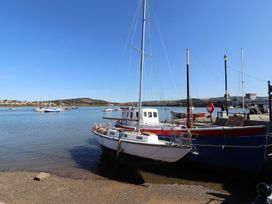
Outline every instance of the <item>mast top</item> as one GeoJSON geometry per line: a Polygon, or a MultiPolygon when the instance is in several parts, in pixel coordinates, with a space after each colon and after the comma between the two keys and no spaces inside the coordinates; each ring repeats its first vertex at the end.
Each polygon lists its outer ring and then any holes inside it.
{"type": "Polygon", "coordinates": [[[189,65],[189,48],[186,48],[186,64],[189,65]]]}

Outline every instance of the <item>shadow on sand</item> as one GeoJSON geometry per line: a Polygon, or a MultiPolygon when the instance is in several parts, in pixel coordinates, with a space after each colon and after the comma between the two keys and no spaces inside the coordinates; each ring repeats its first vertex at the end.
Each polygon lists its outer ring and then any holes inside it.
{"type": "Polygon", "coordinates": [[[133,165],[133,161],[130,166],[129,163],[118,162],[114,159],[116,155],[112,153],[114,152],[101,151],[101,149],[94,139],[90,138],[89,141],[90,146],[77,146],[70,150],[71,155],[73,160],[77,163],[77,167],[83,169],[88,170],[97,175],[107,178],[127,183],[136,184],[143,184],[144,182],[143,178],[139,173],[137,168],[133,165]]]}
{"type": "Polygon", "coordinates": [[[225,203],[251,203],[256,195],[255,187],[258,182],[271,182],[271,175],[269,171],[257,174],[258,173],[250,173],[205,166],[204,165],[194,164],[183,161],[171,164],[161,164],[159,167],[158,163],[151,163],[141,159],[121,154],[117,162],[115,152],[107,149],[101,150],[94,139],[89,139],[89,144],[92,146],[79,146],[70,150],[72,157],[77,164],[77,167],[83,169],[88,170],[97,175],[111,179],[132,184],[155,183],[172,183],[202,185],[210,188],[214,190],[224,190],[228,192],[228,194],[210,192],[209,194],[217,197],[225,203]]]}

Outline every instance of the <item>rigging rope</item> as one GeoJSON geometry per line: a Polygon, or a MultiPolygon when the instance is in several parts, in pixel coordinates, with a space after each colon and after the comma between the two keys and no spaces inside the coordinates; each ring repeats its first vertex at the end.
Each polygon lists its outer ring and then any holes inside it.
{"type": "Polygon", "coordinates": [[[172,64],[170,63],[170,59],[167,53],[166,48],[162,34],[157,18],[156,14],[154,11],[154,16],[156,27],[158,31],[160,40],[162,45],[163,51],[164,54],[168,65],[168,67],[170,74],[172,80],[174,84],[176,94],[178,97],[178,90],[176,81],[174,79],[173,68],[172,64]]]}
{"type": "MultiPolygon", "coordinates": [[[[129,34],[127,40],[127,44],[126,42],[125,50],[128,46],[128,44],[132,45],[135,39],[136,32],[138,23],[139,15],[140,15],[140,11],[142,3],[143,0],[140,0],[137,8],[135,14],[134,19],[133,19],[129,34]],[[131,43],[128,42],[131,41],[131,43]]],[[[133,51],[134,50],[130,49],[129,56],[128,73],[128,78],[130,78],[131,73],[132,61],[132,57],[133,51]]],[[[131,97],[132,90],[132,86],[127,87],[129,88],[128,92],[127,92],[129,100],[133,100],[129,97],[131,97]]]]}

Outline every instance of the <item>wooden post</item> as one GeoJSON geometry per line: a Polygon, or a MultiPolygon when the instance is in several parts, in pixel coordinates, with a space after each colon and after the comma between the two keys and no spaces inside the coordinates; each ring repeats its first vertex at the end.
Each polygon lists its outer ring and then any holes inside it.
{"type": "Polygon", "coordinates": [[[228,104],[229,96],[227,84],[227,57],[228,56],[224,55],[225,74],[225,108],[227,116],[228,116],[228,104]]]}
{"type": "Polygon", "coordinates": [[[268,88],[269,102],[269,121],[272,122],[272,109],[271,105],[272,95],[272,88],[270,84],[270,79],[268,82],[268,88]]]}

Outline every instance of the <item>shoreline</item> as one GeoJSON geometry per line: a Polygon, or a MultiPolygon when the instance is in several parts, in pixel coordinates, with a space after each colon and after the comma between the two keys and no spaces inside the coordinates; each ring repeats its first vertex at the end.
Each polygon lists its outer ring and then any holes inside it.
{"type": "Polygon", "coordinates": [[[98,176],[97,178],[75,179],[52,175],[45,179],[40,181],[36,181],[32,179],[40,172],[17,171],[15,172],[4,171],[6,172],[0,172],[0,203],[67,203],[149,203],[214,203],[222,203],[230,194],[224,191],[216,191],[209,188],[198,185],[170,184],[154,184],[146,183],[139,185],[125,183],[98,176]]]}

